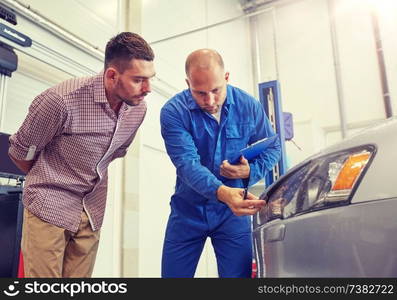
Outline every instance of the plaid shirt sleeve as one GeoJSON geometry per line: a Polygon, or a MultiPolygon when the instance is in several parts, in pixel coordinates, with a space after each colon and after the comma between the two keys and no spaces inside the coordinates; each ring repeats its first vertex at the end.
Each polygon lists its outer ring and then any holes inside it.
{"type": "Polygon", "coordinates": [[[47,90],[35,98],[29,108],[28,114],[18,131],[10,137],[10,145],[9,152],[14,159],[23,160],[36,160],[39,153],[53,138],[55,136],[60,134],[67,119],[67,110],[62,98],[51,90],[47,90]]]}

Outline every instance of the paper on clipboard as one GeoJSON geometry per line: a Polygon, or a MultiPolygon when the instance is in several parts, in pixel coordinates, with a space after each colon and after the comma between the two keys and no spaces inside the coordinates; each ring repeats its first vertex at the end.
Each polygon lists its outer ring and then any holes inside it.
{"type": "Polygon", "coordinates": [[[276,135],[259,140],[245,148],[242,149],[232,157],[229,161],[230,164],[238,164],[240,160],[240,157],[243,156],[249,161],[255,158],[268,148],[269,146],[273,145],[274,142],[278,137],[277,133],[276,135]]]}

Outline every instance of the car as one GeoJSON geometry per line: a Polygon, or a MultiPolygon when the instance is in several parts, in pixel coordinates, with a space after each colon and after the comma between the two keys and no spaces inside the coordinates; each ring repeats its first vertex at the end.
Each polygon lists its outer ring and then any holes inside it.
{"type": "Polygon", "coordinates": [[[253,238],[254,256],[257,266],[257,277],[397,277],[397,137],[397,118],[389,118],[342,141],[328,147],[292,168],[265,190],[259,197],[268,203],[253,216],[253,238]]]}

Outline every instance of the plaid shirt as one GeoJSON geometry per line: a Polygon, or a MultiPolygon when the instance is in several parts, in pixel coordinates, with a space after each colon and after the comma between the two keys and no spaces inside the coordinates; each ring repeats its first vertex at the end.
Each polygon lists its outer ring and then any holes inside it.
{"type": "Polygon", "coordinates": [[[147,103],[143,102],[137,106],[129,106],[123,103],[117,116],[108,103],[105,93],[103,78],[103,72],[93,77],[71,79],[45,91],[34,99],[29,109],[28,115],[17,133],[10,137],[10,155],[19,160],[35,160],[33,166],[27,175],[23,195],[24,206],[32,213],[41,219],[47,222],[74,232],[78,230],[81,211],[84,209],[88,215],[93,230],[99,230],[102,224],[106,205],[107,183],[107,168],[110,162],[116,158],[124,156],[145,116],[147,103]]]}

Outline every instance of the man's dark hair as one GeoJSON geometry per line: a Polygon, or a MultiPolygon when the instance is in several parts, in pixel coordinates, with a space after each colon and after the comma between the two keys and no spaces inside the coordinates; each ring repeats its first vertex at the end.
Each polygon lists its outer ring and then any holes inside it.
{"type": "Polygon", "coordinates": [[[110,65],[114,65],[120,72],[124,72],[128,65],[128,62],[132,59],[137,59],[149,61],[153,61],[154,57],[154,54],[152,49],[146,41],[139,35],[135,33],[129,32],[123,32],[113,37],[107,44],[105,52],[105,69],[109,67],[110,65]]]}

